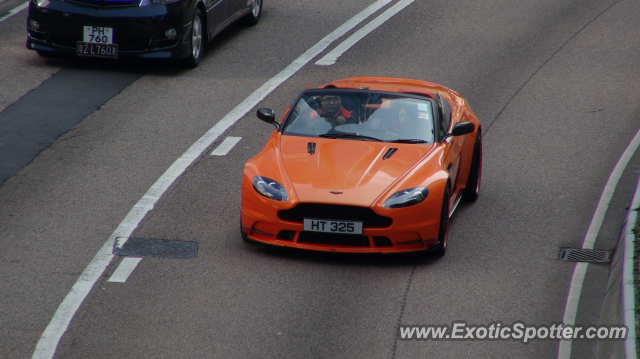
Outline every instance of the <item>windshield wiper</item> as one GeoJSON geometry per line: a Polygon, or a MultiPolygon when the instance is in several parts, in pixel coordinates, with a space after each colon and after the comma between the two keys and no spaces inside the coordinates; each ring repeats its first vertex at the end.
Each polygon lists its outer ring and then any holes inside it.
{"type": "Polygon", "coordinates": [[[398,143],[426,143],[430,142],[425,140],[419,139],[399,139],[395,140],[392,140],[387,142],[398,143]]]}
{"type": "Polygon", "coordinates": [[[332,132],[334,133],[330,133],[320,134],[319,137],[326,138],[354,138],[373,141],[382,141],[381,139],[374,137],[362,135],[356,134],[358,133],[338,132],[332,132]]]}

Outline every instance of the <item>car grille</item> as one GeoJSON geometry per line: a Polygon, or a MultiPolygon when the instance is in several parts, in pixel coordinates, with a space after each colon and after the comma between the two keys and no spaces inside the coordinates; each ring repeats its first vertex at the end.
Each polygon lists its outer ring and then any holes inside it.
{"type": "Polygon", "coordinates": [[[339,246],[368,247],[370,246],[369,240],[367,236],[357,235],[338,234],[315,232],[306,232],[302,231],[299,235],[297,242],[299,243],[320,244],[339,246]]]}
{"type": "Polygon", "coordinates": [[[392,219],[388,217],[380,216],[371,209],[367,207],[324,204],[305,203],[301,203],[290,209],[277,211],[280,219],[287,221],[302,223],[304,218],[308,218],[334,220],[357,221],[363,221],[363,228],[380,228],[389,227],[392,223],[392,219]]]}
{"type": "Polygon", "coordinates": [[[387,237],[379,236],[375,236],[374,238],[374,242],[376,247],[392,247],[393,245],[389,238],[387,237]]]}

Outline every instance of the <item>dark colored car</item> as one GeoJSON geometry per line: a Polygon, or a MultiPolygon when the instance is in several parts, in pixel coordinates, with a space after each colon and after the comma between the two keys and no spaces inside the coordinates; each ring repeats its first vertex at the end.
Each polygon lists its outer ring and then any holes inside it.
{"type": "Polygon", "coordinates": [[[262,9],[262,0],[30,0],[27,23],[28,35],[26,48],[37,51],[42,57],[54,57],[61,54],[75,54],[79,56],[114,58],[129,56],[148,58],[162,58],[183,59],[189,65],[195,68],[200,62],[205,44],[225,28],[239,19],[250,25],[258,24],[262,9]]]}

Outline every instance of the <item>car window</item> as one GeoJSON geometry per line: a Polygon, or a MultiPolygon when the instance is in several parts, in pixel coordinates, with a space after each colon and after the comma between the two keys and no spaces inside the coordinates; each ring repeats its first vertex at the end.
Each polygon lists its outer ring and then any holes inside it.
{"type": "Polygon", "coordinates": [[[436,96],[436,103],[441,105],[438,106],[441,107],[439,113],[438,119],[439,123],[439,137],[441,138],[449,132],[449,128],[451,123],[451,107],[448,101],[445,99],[438,93],[436,96]]]}
{"type": "Polygon", "coordinates": [[[444,116],[443,117],[442,123],[443,127],[445,130],[445,134],[449,132],[450,128],[451,116],[451,107],[449,103],[446,99],[442,98],[443,112],[444,116]]]}
{"type": "Polygon", "coordinates": [[[332,134],[354,134],[371,137],[385,141],[408,140],[418,140],[417,142],[433,143],[434,138],[433,113],[434,106],[431,99],[420,99],[399,95],[370,92],[354,92],[344,93],[321,92],[303,95],[294,107],[283,129],[283,134],[316,137],[326,137],[332,134]]]}

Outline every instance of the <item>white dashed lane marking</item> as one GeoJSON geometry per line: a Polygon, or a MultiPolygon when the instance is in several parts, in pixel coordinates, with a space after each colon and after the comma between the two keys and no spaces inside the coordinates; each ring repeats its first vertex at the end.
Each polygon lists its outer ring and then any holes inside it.
{"type": "Polygon", "coordinates": [[[113,282],[124,283],[136,267],[138,263],[143,259],[139,257],[125,257],[121,262],[116,270],[108,280],[108,282],[113,282]]]}
{"type": "Polygon", "coordinates": [[[219,156],[223,156],[229,153],[229,151],[243,138],[241,137],[232,137],[230,136],[225,139],[211,154],[212,155],[219,156]]]}

